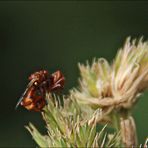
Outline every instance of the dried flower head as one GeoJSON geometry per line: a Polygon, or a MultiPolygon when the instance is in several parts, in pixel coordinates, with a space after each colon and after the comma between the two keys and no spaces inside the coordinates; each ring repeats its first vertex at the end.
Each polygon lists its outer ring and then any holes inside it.
{"type": "Polygon", "coordinates": [[[145,90],[148,86],[148,42],[142,42],[142,38],[138,41],[135,40],[131,41],[128,37],[123,48],[119,50],[115,59],[111,65],[105,59],[101,58],[97,60],[94,60],[91,66],[87,63],[86,66],[82,64],[79,64],[80,71],[81,75],[80,82],[80,89],[73,89],[72,93],[79,103],[87,104],[93,108],[102,108],[104,114],[108,114],[114,110],[131,109],[137,100],[141,92],[145,90]]]}

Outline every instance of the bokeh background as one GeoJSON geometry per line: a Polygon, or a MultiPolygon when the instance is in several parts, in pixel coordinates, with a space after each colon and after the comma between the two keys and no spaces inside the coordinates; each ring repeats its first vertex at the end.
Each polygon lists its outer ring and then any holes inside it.
{"type": "MultiPolygon", "coordinates": [[[[101,1],[74,2],[62,1],[50,2],[46,1],[26,2],[12,2],[0,2],[0,84],[0,147],[27,147],[36,146],[29,133],[24,127],[29,121],[34,123],[41,131],[45,132],[44,124],[39,113],[30,112],[20,107],[16,110],[14,109],[17,101],[24,90],[28,82],[28,76],[32,73],[41,69],[47,69],[51,73],[59,69],[65,74],[66,80],[65,88],[63,93],[68,93],[68,90],[78,85],[78,81],[79,71],[77,65],[78,62],[85,63],[87,59],[91,62],[94,57],[104,57],[111,61],[115,55],[118,48],[122,46],[127,36],[139,38],[143,35],[145,39],[148,39],[148,2],[142,2],[138,1],[132,2],[116,1],[112,2],[108,1],[105,2],[101,1]]],[[[147,107],[148,101],[148,93],[145,93],[142,97],[133,111],[137,125],[138,135],[140,144],[141,142],[142,144],[148,135],[148,111],[147,107]]]]}

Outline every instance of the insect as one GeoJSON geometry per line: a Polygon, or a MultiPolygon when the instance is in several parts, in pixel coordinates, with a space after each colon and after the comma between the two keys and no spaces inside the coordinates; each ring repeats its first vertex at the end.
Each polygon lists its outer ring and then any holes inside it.
{"type": "Polygon", "coordinates": [[[46,102],[45,97],[46,93],[52,92],[63,88],[64,86],[65,79],[63,75],[59,70],[52,74],[49,74],[47,70],[42,70],[38,72],[36,72],[30,75],[29,80],[30,81],[24,93],[23,93],[16,106],[16,108],[20,105],[24,107],[28,110],[39,111],[41,111],[46,104],[46,102]]]}

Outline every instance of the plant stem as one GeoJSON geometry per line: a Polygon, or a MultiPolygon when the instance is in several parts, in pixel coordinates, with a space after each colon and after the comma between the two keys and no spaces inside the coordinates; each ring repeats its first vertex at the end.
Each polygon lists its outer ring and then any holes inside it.
{"type": "Polygon", "coordinates": [[[113,120],[113,125],[117,132],[121,131],[120,130],[120,118],[119,113],[118,113],[114,111],[113,116],[112,114],[113,120]]]}
{"type": "Polygon", "coordinates": [[[121,116],[120,120],[120,124],[121,134],[122,141],[125,147],[130,147],[139,145],[138,144],[137,140],[136,127],[135,122],[132,116],[127,116],[125,119],[125,116],[121,116]]]}
{"type": "Polygon", "coordinates": [[[132,116],[130,116],[128,111],[126,110],[121,110],[118,112],[114,111],[112,115],[113,121],[113,125],[117,132],[121,132],[121,136],[122,144],[120,145],[127,147],[136,146],[138,145],[137,140],[136,127],[135,122],[132,116]]]}

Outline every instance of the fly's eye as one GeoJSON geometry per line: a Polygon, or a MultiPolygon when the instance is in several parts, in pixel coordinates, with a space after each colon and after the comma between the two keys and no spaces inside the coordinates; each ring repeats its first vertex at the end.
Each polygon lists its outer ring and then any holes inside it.
{"type": "Polygon", "coordinates": [[[37,86],[38,84],[37,80],[36,82],[35,80],[34,85],[37,86]]]}

